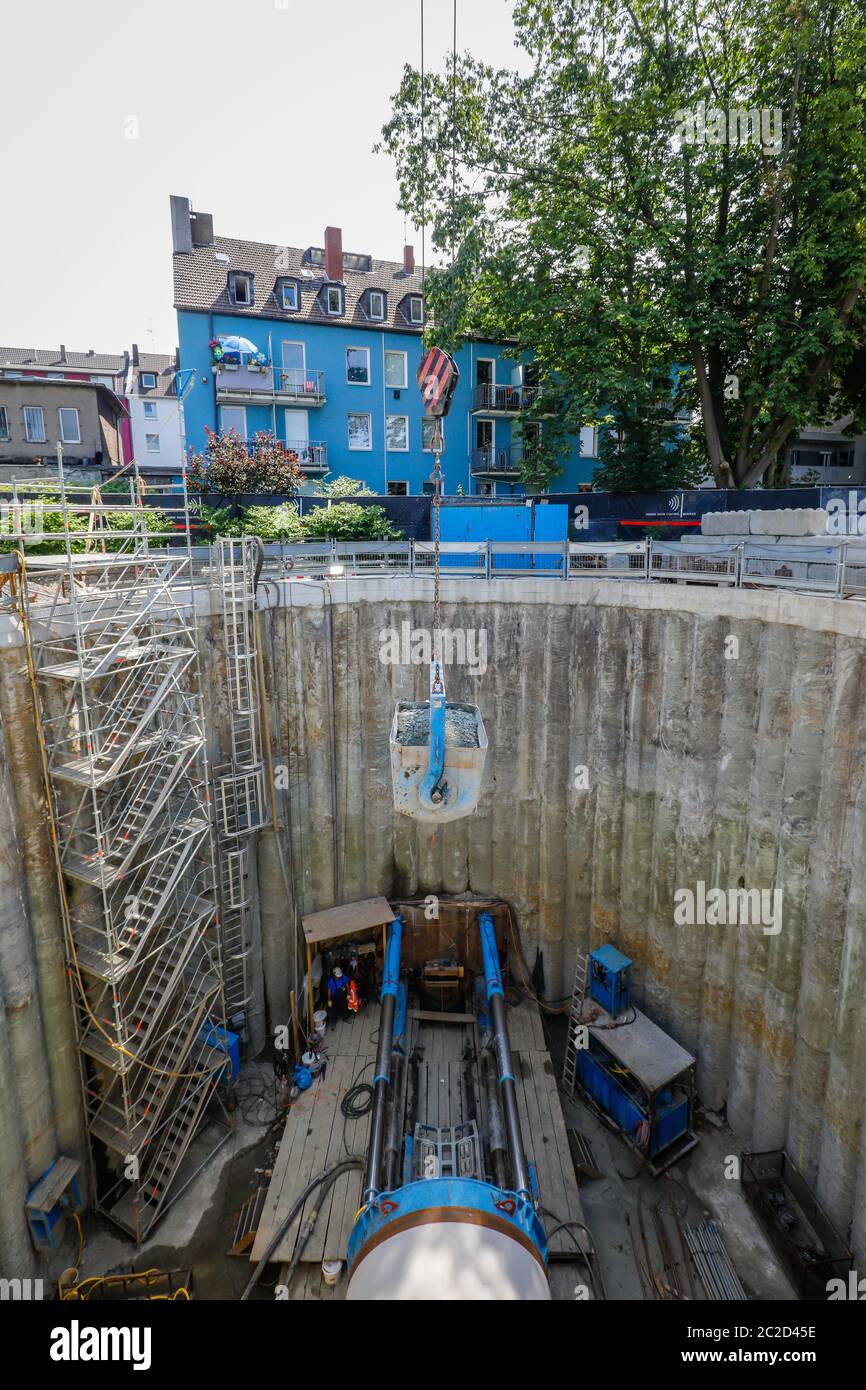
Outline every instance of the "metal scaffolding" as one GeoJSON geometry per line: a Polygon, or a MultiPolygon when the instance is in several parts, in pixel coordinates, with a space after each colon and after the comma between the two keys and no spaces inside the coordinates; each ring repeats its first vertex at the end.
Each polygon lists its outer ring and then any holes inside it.
{"type": "Polygon", "coordinates": [[[248,1010],[255,989],[250,970],[253,931],[250,870],[251,836],[270,823],[262,750],[255,614],[257,577],[263,558],[262,544],[254,539],[218,538],[216,552],[222,614],[227,686],[229,698],[230,758],[215,775],[216,824],[219,854],[222,945],[227,1016],[233,1029],[246,1037],[248,1010]]]}
{"type": "Polygon", "coordinates": [[[140,1242],[231,1131],[218,1089],[227,1076],[225,1009],[212,816],[186,490],[169,518],[145,504],[138,476],[130,477],[127,495],[68,486],[59,456],[59,497],[43,503],[57,521],[44,532],[61,553],[22,556],[22,604],[50,806],[98,1209],[140,1242]]]}

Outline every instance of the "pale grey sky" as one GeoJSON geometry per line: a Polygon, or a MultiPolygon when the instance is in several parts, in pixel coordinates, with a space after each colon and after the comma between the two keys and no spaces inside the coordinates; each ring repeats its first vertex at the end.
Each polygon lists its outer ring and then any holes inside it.
{"type": "MultiPolygon", "coordinates": [[[[0,223],[0,344],[119,351],[134,341],[147,350],[172,351],[177,337],[172,299],[169,194],[187,195],[200,210],[213,213],[216,233],[292,245],[321,244],[326,223],[343,227],[343,248],[399,260],[404,231],[390,159],[371,154],[406,62],[419,63],[420,0],[46,0],[4,8],[4,120],[0,140],[0,178],[4,208],[0,223]]],[[[516,62],[509,0],[458,0],[458,45],[497,65],[516,62]]],[[[427,66],[440,66],[451,45],[452,0],[424,0],[427,66]]]]}

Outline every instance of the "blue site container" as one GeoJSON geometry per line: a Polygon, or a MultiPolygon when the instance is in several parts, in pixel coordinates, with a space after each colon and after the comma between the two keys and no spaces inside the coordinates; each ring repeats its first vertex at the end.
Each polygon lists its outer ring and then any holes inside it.
{"type": "Polygon", "coordinates": [[[629,1008],[632,961],[612,945],[608,944],[590,953],[589,964],[589,985],[591,997],[603,1007],[613,1018],[629,1008]]]}

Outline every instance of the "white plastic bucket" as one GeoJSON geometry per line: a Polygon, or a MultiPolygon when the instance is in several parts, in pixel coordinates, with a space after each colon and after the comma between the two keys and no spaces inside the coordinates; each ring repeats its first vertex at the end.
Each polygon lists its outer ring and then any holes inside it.
{"type": "Polygon", "coordinates": [[[326,1032],[327,1024],[327,1010],[318,1010],[313,1013],[314,1030],[319,1038],[323,1038],[326,1032]]]}
{"type": "Polygon", "coordinates": [[[326,1286],[331,1287],[335,1286],[338,1281],[342,1268],[342,1261],[333,1260],[322,1262],[322,1273],[324,1282],[326,1286]]]}

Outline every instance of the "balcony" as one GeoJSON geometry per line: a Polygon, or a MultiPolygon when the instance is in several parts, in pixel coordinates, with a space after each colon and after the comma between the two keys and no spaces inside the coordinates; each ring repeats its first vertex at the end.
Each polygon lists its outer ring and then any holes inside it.
{"type": "Polygon", "coordinates": [[[324,473],[328,471],[326,442],[316,441],[299,441],[287,440],[285,447],[298,455],[299,464],[304,474],[324,473]]]}
{"type": "Polygon", "coordinates": [[[479,477],[518,478],[520,474],[520,466],[523,456],[522,445],[512,445],[509,449],[477,448],[473,452],[471,470],[472,474],[479,477]]]}
{"type": "Polygon", "coordinates": [[[515,415],[531,406],[539,396],[539,387],[491,384],[485,384],[474,387],[472,411],[489,415],[507,417],[515,415]]]}
{"type": "Polygon", "coordinates": [[[326,401],[324,372],[305,368],[270,368],[259,373],[243,367],[233,370],[224,366],[215,379],[217,404],[244,405],[266,402],[281,405],[303,404],[309,406],[322,406],[326,401]]]}

